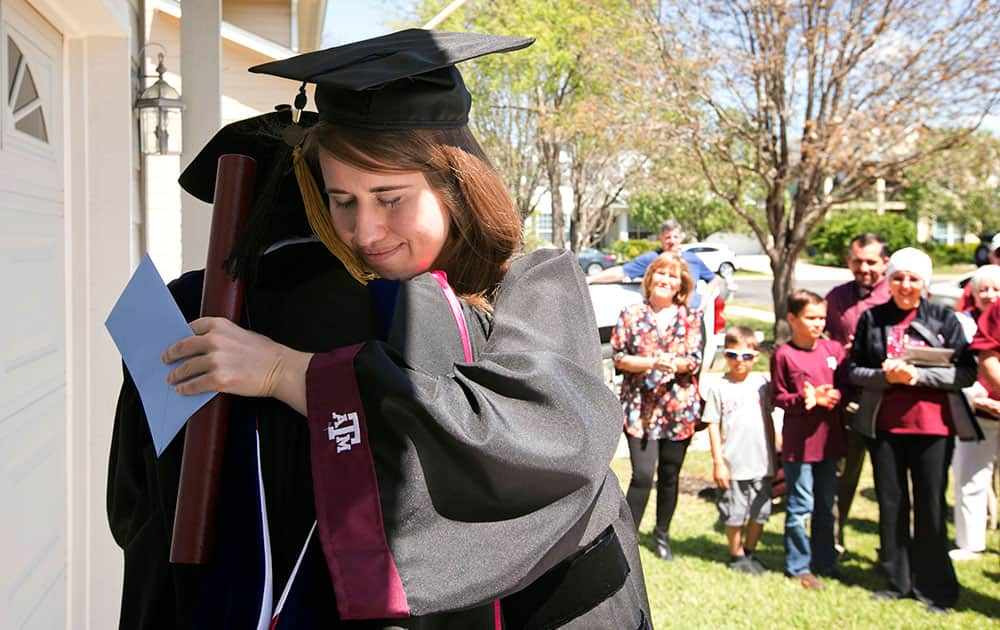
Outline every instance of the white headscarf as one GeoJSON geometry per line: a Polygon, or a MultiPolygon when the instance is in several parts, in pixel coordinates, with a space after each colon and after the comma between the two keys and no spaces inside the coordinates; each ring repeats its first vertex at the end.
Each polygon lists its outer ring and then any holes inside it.
{"type": "Polygon", "coordinates": [[[901,271],[913,273],[920,277],[923,281],[923,290],[926,292],[931,280],[932,274],[932,263],[930,257],[924,252],[918,249],[911,247],[906,247],[896,251],[890,256],[888,264],[887,277],[891,279],[894,273],[901,271]]]}

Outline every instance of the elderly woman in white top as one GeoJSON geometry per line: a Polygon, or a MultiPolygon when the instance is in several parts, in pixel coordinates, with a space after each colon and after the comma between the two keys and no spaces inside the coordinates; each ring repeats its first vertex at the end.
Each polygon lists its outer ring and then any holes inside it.
{"type": "MultiPolygon", "coordinates": [[[[1000,414],[1000,391],[993,398],[981,380],[964,390],[974,410],[985,437],[983,441],[963,441],[956,439],[953,463],[954,514],[956,547],[949,554],[953,560],[976,559],[986,546],[986,531],[988,498],[993,477],[994,459],[997,453],[998,429],[1000,414]]],[[[977,328],[976,323],[979,316],[991,304],[1000,298],[1000,265],[985,265],[977,270],[971,279],[974,308],[958,314],[970,341],[977,328]]]]}

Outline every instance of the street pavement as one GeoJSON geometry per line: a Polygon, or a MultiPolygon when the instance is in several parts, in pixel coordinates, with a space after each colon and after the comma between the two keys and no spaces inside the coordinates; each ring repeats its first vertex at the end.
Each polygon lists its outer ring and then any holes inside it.
{"type": "MultiPolygon", "coordinates": [[[[754,276],[739,275],[736,279],[737,288],[729,297],[729,301],[735,301],[747,306],[772,311],[770,318],[760,317],[766,321],[773,322],[772,273],[769,260],[765,255],[736,256],[738,267],[742,270],[754,271],[766,275],[754,276]]],[[[796,288],[809,289],[823,296],[835,286],[851,280],[852,276],[847,268],[819,266],[799,261],[796,265],[795,276],[796,288]]],[[[739,314],[737,306],[727,306],[726,311],[735,315],[739,314]]],[[[740,315],[753,317],[752,313],[740,315]]]]}

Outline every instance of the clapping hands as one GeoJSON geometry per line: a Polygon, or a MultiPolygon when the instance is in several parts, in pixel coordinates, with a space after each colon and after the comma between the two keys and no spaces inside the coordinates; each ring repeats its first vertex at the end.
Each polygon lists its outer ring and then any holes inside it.
{"type": "Polygon", "coordinates": [[[803,384],[803,400],[805,409],[810,410],[817,406],[831,409],[837,405],[840,400],[841,396],[840,392],[830,384],[815,386],[806,380],[803,384]]]}
{"type": "Polygon", "coordinates": [[[682,357],[673,356],[665,353],[662,353],[653,358],[653,363],[649,369],[659,370],[670,374],[679,373],[691,372],[693,368],[693,364],[690,359],[682,357]]]}

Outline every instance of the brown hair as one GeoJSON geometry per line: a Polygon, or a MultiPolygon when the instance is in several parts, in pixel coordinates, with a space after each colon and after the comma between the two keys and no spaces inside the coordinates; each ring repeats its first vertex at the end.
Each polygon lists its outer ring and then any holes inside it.
{"type": "MultiPolygon", "coordinates": [[[[486,308],[506,270],[510,258],[522,243],[522,225],[521,218],[499,176],[493,169],[486,155],[467,127],[444,129],[406,129],[377,131],[342,127],[322,121],[310,130],[304,146],[306,158],[315,177],[319,171],[319,155],[322,150],[340,161],[362,170],[388,172],[421,172],[449,217],[448,237],[433,267],[447,272],[449,282],[457,293],[475,305],[486,308]]],[[[328,208],[319,216],[310,215],[310,223],[324,242],[336,237],[328,208]]],[[[337,246],[338,257],[346,248],[340,242],[337,246]]]]}
{"type": "Polygon", "coordinates": [[[754,350],[759,350],[759,343],[755,331],[748,327],[744,326],[732,326],[726,329],[725,334],[723,347],[726,348],[742,345],[754,350]]]}
{"type": "Polygon", "coordinates": [[[694,287],[694,283],[686,264],[677,252],[664,252],[651,262],[647,268],[643,278],[641,287],[642,295],[648,300],[652,283],[652,275],[662,269],[666,269],[671,275],[677,274],[681,281],[681,285],[674,297],[673,302],[678,305],[685,304],[694,287]]]}
{"type": "Polygon", "coordinates": [[[787,299],[787,313],[798,316],[806,306],[825,303],[824,298],[812,291],[804,289],[799,289],[792,292],[787,299]]]}

